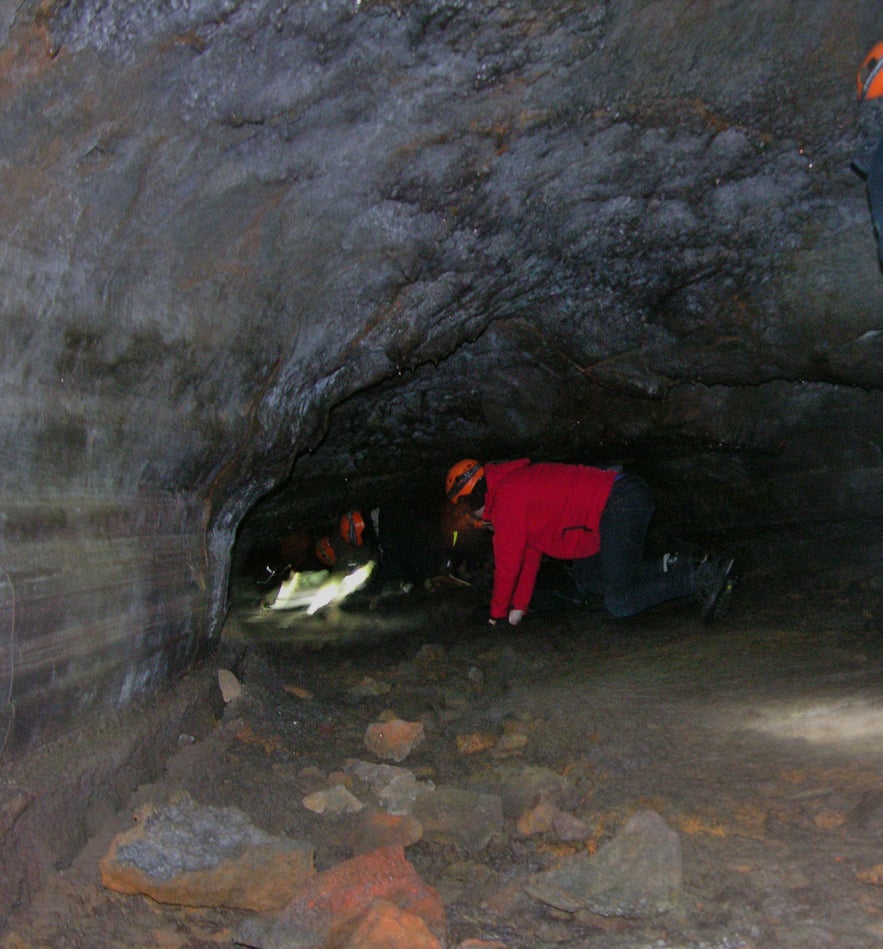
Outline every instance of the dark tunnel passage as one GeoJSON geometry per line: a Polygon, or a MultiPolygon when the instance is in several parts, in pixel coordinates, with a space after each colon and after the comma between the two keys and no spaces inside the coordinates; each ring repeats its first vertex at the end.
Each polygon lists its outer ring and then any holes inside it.
{"type": "Polygon", "coordinates": [[[536,461],[623,468],[638,473],[650,486],[656,508],[648,538],[648,553],[674,549],[723,550],[737,558],[744,574],[774,564],[783,579],[852,562],[865,564],[879,556],[880,528],[876,427],[878,391],[772,381],[734,388],[680,383],[664,397],[590,384],[556,355],[539,364],[536,352],[516,349],[512,322],[436,363],[424,365],[356,393],[330,411],[326,434],[314,448],[293,458],[290,473],[243,516],[232,552],[231,582],[286,566],[292,535],[303,535],[300,556],[305,566],[316,567],[313,546],[324,535],[335,532],[342,512],[396,504],[417,511],[443,534],[450,507],[444,496],[444,474],[458,457],[474,457],[488,461],[526,456],[536,461]],[[835,487],[830,460],[836,456],[862,459],[844,484],[835,487]],[[802,436],[783,428],[784,405],[802,415],[802,436]]]}
{"type": "Polygon", "coordinates": [[[0,1],[0,451],[0,947],[237,946],[265,949],[568,949],[879,948],[883,630],[883,277],[879,261],[880,5],[821,0],[591,2],[509,0],[213,0],[145,5],[134,0],[0,1]],[[654,579],[678,594],[631,613],[609,599],[584,561],[595,548],[554,539],[543,552],[529,603],[512,597],[493,615],[499,565],[509,556],[500,463],[519,461],[603,469],[591,495],[548,486],[530,511],[592,496],[578,530],[623,537],[654,506],[642,549],[654,579]],[[445,496],[447,471],[461,458],[482,463],[489,520],[445,496]],[[340,518],[358,510],[365,542],[343,551],[340,518]],[[703,600],[718,582],[730,609],[706,623],[703,600]],[[665,576],[679,557],[683,588],[665,576]]]}

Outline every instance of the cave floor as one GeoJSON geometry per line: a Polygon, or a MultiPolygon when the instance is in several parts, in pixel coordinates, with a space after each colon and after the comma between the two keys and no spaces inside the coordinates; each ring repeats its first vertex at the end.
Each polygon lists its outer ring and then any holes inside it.
{"type": "MultiPolygon", "coordinates": [[[[414,868],[444,896],[449,948],[468,944],[512,947],[679,947],[777,947],[883,947],[883,615],[879,579],[847,572],[812,578],[784,594],[769,578],[742,579],[729,617],[709,627],[685,604],[668,604],[629,621],[616,621],[589,607],[566,604],[533,613],[517,628],[487,627],[471,588],[421,592],[308,623],[286,614],[257,616],[245,604],[232,610],[220,653],[241,681],[244,695],[227,705],[204,737],[183,739],[158,780],[135,789],[129,806],[96,829],[77,857],[56,872],[2,938],[4,947],[202,947],[231,945],[243,911],[184,908],[111,892],[101,886],[97,865],[114,834],[131,826],[133,810],[146,801],[164,803],[183,790],[202,805],[235,806],[266,832],[311,840],[318,870],[349,859],[362,814],[316,814],[301,802],[353,758],[376,761],[364,745],[366,727],[392,709],[399,718],[424,723],[426,739],[397,765],[437,784],[465,787],[480,770],[516,763],[552,769],[578,789],[570,810],[588,828],[586,840],[564,841],[552,830],[534,833],[513,818],[478,852],[466,852],[452,840],[426,837],[405,850],[414,868]],[[684,883],[676,908],[645,919],[564,912],[528,898],[521,887],[528,877],[579,850],[594,850],[613,837],[632,813],[649,809],[659,814],[680,838],[684,883]],[[464,737],[489,736],[482,749],[467,753],[464,737]]],[[[199,675],[215,675],[219,664],[209,662],[199,675]]]]}

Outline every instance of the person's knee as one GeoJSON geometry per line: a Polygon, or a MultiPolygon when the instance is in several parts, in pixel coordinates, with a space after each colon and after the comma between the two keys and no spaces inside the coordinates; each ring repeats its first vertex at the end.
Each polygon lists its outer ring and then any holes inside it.
{"type": "Polygon", "coordinates": [[[613,591],[605,593],[604,600],[604,605],[606,610],[613,616],[617,618],[626,618],[634,615],[638,612],[635,608],[629,597],[623,593],[618,591],[613,591]]]}

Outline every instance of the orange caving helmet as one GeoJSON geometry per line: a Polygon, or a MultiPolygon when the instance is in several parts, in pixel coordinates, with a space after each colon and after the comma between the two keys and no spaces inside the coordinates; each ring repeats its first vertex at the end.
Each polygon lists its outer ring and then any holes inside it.
{"type": "Polygon", "coordinates": [[[352,510],[342,516],[340,522],[340,534],[344,541],[351,546],[355,547],[363,545],[363,536],[365,529],[365,520],[359,510],[352,510]]]}
{"type": "Polygon", "coordinates": [[[860,66],[857,77],[857,89],[859,102],[883,96],[883,42],[878,42],[869,52],[860,66]]]}
{"type": "Polygon", "coordinates": [[[336,563],[336,554],[330,537],[326,535],[319,540],[315,546],[315,553],[318,560],[326,566],[331,567],[336,563]]]}
{"type": "Polygon", "coordinates": [[[484,468],[481,463],[473,459],[464,459],[454,464],[449,470],[446,477],[446,494],[450,501],[455,502],[471,493],[484,475],[484,468]]]}

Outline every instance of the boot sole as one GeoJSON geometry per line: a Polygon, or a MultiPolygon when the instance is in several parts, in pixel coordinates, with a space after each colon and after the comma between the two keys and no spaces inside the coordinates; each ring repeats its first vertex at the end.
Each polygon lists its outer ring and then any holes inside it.
{"type": "Polygon", "coordinates": [[[732,573],[735,561],[731,558],[726,564],[722,578],[714,594],[705,605],[702,613],[704,621],[709,623],[718,621],[728,613],[734,586],[734,581],[732,573]]]}

